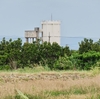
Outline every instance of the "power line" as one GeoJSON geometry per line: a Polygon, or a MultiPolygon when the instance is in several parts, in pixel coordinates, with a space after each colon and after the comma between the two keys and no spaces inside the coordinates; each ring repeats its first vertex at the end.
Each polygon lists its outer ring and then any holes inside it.
{"type": "MultiPolygon", "coordinates": [[[[90,37],[78,36],[51,36],[49,32],[49,36],[44,36],[42,37],[49,37],[50,36],[51,37],[55,37],[68,38],[91,38],[100,39],[100,38],[96,37],[90,37]]],[[[22,36],[16,36],[18,37],[14,36],[8,36],[4,35],[6,36],[2,35],[1,34],[0,38],[4,38],[2,37],[9,38],[26,38],[22,36]]]]}
{"type": "MultiPolygon", "coordinates": [[[[51,37],[55,37],[68,38],[87,38],[96,39],[100,39],[100,38],[94,37],[84,37],[78,36],[80,37],[76,36],[72,37],[74,36],[70,37],[72,36],[49,36],[51,37]]],[[[50,37],[48,36],[42,36],[45,37],[50,37]]]]}

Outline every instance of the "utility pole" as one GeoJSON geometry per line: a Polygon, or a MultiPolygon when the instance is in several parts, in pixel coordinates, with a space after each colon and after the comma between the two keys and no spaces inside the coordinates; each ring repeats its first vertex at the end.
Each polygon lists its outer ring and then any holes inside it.
{"type": "Polygon", "coordinates": [[[50,33],[49,31],[49,37],[48,35],[49,39],[49,43],[50,41],[50,37],[51,39],[50,33]]]}

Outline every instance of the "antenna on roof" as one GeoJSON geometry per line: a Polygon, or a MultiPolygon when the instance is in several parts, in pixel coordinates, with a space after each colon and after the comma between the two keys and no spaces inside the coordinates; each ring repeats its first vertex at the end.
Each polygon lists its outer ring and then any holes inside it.
{"type": "Polygon", "coordinates": [[[51,15],[51,22],[52,20],[52,13],[51,15]]]}

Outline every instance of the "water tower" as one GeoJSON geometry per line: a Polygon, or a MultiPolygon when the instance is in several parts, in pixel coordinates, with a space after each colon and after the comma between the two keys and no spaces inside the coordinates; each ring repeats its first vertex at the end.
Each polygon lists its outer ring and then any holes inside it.
{"type": "Polygon", "coordinates": [[[51,43],[52,45],[53,42],[57,42],[60,46],[60,21],[54,21],[50,20],[52,21],[42,21],[41,24],[41,28],[37,27],[33,29],[35,30],[29,30],[25,31],[25,35],[26,41],[27,42],[31,43],[38,40],[38,38],[41,42],[45,42],[46,41],[51,43]]]}
{"type": "Polygon", "coordinates": [[[41,28],[42,36],[43,42],[46,41],[51,43],[56,42],[60,45],[60,21],[45,21],[41,22],[42,27],[41,25],[41,28]]]}

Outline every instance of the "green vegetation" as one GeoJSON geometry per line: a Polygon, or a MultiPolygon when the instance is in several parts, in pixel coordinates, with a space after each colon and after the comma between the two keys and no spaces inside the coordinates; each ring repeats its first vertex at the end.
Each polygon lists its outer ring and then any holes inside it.
{"type": "Polygon", "coordinates": [[[45,68],[53,70],[90,70],[96,67],[100,68],[100,40],[97,42],[93,42],[93,40],[91,39],[85,39],[79,43],[79,49],[77,50],[70,50],[68,46],[63,47],[58,45],[57,43],[50,44],[50,43],[45,42],[42,44],[36,42],[30,43],[32,44],[26,43],[22,44],[22,41],[19,37],[16,41],[15,39],[13,42],[11,38],[8,42],[4,37],[0,43],[0,70],[12,70],[16,69],[21,68],[23,69],[27,67],[32,68],[39,66],[43,66],[45,68]]]}

